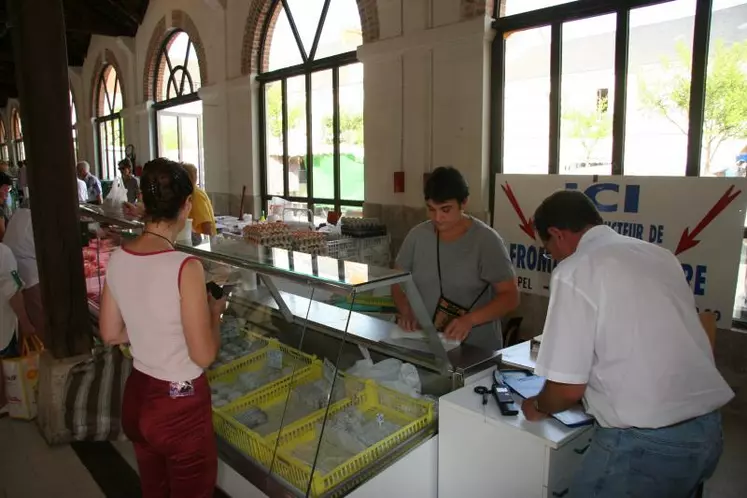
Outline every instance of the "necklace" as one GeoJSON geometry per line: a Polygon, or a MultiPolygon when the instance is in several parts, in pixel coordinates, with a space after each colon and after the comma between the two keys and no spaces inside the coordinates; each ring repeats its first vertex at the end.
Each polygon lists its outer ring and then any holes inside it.
{"type": "Polygon", "coordinates": [[[142,234],[149,234],[160,238],[166,241],[173,250],[174,247],[174,243],[166,237],[163,236],[159,234],[148,230],[144,230],[142,234]]]}

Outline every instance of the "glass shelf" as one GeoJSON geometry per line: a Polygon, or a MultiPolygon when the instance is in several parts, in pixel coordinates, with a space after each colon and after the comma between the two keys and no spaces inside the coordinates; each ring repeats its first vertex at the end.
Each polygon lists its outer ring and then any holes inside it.
{"type": "Polygon", "coordinates": [[[337,292],[362,292],[403,282],[410,278],[410,273],[300,252],[277,248],[249,244],[242,241],[220,236],[214,236],[199,245],[177,243],[177,248],[184,252],[196,255],[209,260],[284,278],[293,281],[319,285],[337,292]]]}

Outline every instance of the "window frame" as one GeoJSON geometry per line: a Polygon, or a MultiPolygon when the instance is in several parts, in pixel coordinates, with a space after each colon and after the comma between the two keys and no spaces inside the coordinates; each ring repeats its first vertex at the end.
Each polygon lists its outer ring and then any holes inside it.
{"type": "Polygon", "coordinates": [[[94,119],[98,167],[98,172],[100,180],[114,180],[118,175],[118,164],[125,156],[124,124],[123,124],[122,110],[113,113],[115,102],[109,101],[106,89],[106,80],[107,70],[115,71],[115,83],[112,95],[116,95],[118,89],[121,95],[122,106],[124,110],[124,93],[119,70],[112,64],[106,64],[102,68],[97,79],[97,83],[94,96],[94,106],[97,115],[94,119]],[[107,143],[101,141],[101,127],[102,123],[106,132],[107,139],[109,126],[114,134],[115,123],[119,131],[119,146],[122,152],[118,160],[116,148],[104,154],[102,148],[102,143],[107,143]],[[103,103],[109,108],[103,110],[100,106],[102,90],[106,97],[103,103]],[[108,110],[107,114],[103,113],[108,110]]]}
{"type": "Polygon", "coordinates": [[[71,113],[71,125],[74,157],[76,164],[78,160],[78,150],[79,145],[78,138],[78,130],[77,126],[78,122],[78,113],[77,109],[76,100],[73,94],[72,89],[69,89],[69,93],[71,113]],[[75,122],[72,122],[73,113],[75,116],[75,122]]]}
{"type": "MultiPolygon", "coordinates": [[[[203,129],[203,117],[200,115],[194,115],[168,111],[168,106],[158,112],[154,113],[155,123],[156,130],[159,116],[175,117],[177,121],[177,139],[180,163],[184,161],[182,154],[183,126],[182,120],[185,118],[196,118],[198,123],[198,151],[202,152],[204,150],[203,129]]],[[[203,164],[203,156],[201,152],[198,157],[198,183],[198,187],[205,188],[205,182],[203,164]]],[[[160,137],[156,135],[156,146],[157,152],[160,148],[160,137]]]]}
{"type": "MultiPolygon", "coordinates": [[[[490,137],[490,165],[489,200],[491,207],[495,200],[495,175],[502,173],[504,146],[505,49],[507,36],[515,31],[551,26],[550,69],[550,125],[549,166],[547,174],[559,174],[559,158],[561,135],[561,103],[560,86],[562,75],[562,27],[564,23],[609,14],[616,14],[612,147],[612,175],[624,175],[624,160],[627,102],[628,56],[630,29],[630,13],[633,9],[672,2],[676,0],[578,0],[567,3],[504,17],[494,17],[492,26],[496,34],[492,43],[490,104],[491,108],[490,137]]],[[[686,177],[700,177],[707,73],[713,0],[697,0],[695,9],[692,49],[691,81],[688,123],[686,177]]],[[[732,319],[734,327],[747,328],[747,321],[732,319]]],[[[509,0],[494,0],[494,14],[499,15],[501,3],[509,0]]],[[[743,230],[743,237],[747,240],[747,226],[743,230]]]]}
{"type": "Polygon", "coordinates": [[[14,156],[16,167],[18,163],[26,160],[21,117],[18,108],[13,108],[11,115],[11,138],[10,142],[13,147],[14,156]]]}
{"type": "MultiPolygon", "coordinates": [[[[199,89],[194,89],[193,79],[186,66],[190,55],[194,55],[198,63],[198,71],[202,68],[204,61],[200,61],[198,52],[192,39],[187,32],[181,29],[174,29],[167,34],[161,43],[156,56],[155,69],[152,76],[152,95],[155,100],[160,94],[159,83],[159,75],[163,72],[164,77],[174,78],[174,85],[177,95],[171,98],[156,101],[152,104],[153,112],[151,118],[151,127],[156,156],[160,156],[160,138],[158,130],[158,120],[160,111],[190,103],[200,101],[199,89]],[[172,66],[168,51],[169,46],[173,39],[182,33],[188,37],[187,51],[184,65],[172,66]],[[176,79],[173,74],[179,69],[183,70],[179,89],[176,88],[176,79]],[[184,93],[184,83],[186,77],[193,92],[184,93]],[[165,60],[166,67],[162,67],[165,60]]],[[[203,145],[202,131],[199,135],[199,148],[198,179],[202,179],[201,183],[204,188],[203,151],[203,145]]],[[[179,148],[181,145],[181,118],[179,113],[166,113],[177,117],[178,127],[178,136],[179,148]]],[[[200,130],[202,130],[203,116],[199,115],[198,119],[200,130]]],[[[181,161],[181,147],[178,153],[181,161]]],[[[170,86],[167,84],[167,97],[170,86]]],[[[200,79],[200,89],[203,83],[200,79]]]]}
{"type": "Polygon", "coordinates": [[[261,32],[259,49],[257,55],[257,66],[260,70],[256,77],[259,87],[259,125],[261,202],[265,210],[273,195],[267,193],[267,124],[266,87],[272,83],[281,82],[283,163],[283,198],[290,202],[306,204],[307,208],[313,212],[315,205],[333,205],[336,212],[341,212],[343,207],[363,207],[364,201],[341,199],[340,152],[340,119],[339,82],[340,68],[359,63],[356,50],[318,59],[314,58],[324,28],[331,0],[325,0],[322,10],[310,53],[306,52],[290,8],[286,0],[273,0],[270,6],[261,32]],[[311,94],[312,90],[312,74],[332,70],[333,113],[332,111],[333,146],[334,198],[323,198],[313,197],[313,138],[311,130],[313,123],[311,94]],[[290,196],[289,191],[288,116],[287,93],[287,79],[302,76],[305,80],[305,107],[307,183],[307,196],[290,196]],[[284,9],[294,37],[302,58],[302,63],[271,71],[261,72],[264,58],[268,55],[271,43],[267,44],[269,31],[278,8],[284,9]]]}
{"type": "Polygon", "coordinates": [[[10,163],[10,159],[9,142],[8,138],[7,131],[4,121],[0,120],[0,160],[10,163]]]}

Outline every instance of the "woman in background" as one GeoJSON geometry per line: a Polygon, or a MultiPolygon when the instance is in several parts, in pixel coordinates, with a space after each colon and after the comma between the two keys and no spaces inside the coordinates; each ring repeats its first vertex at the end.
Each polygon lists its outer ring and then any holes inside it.
{"type": "Polygon", "coordinates": [[[130,343],[134,369],[127,382],[123,402],[123,430],[133,443],[137,458],[144,498],[208,498],[213,496],[217,473],[217,455],[211,417],[211,394],[204,371],[213,361],[219,346],[220,316],[226,300],[215,301],[207,295],[203,269],[199,260],[173,249],[176,236],[183,228],[192,206],[193,186],[186,170],[178,163],[160,157],[145,165],[141,182],[145,224],[142,235],[113,254],[108,266],[99,322],[102,339],[110,344],[130,343]]]}
{"type": "Polygon", "coordinates": [[[50,339],[47,335],[44,320],[44,309],[42,303],[36,254],[30,203],[29,199],[25,199],[23,206],[16,211],[7,226],[3,241],[12,251],[17,262],[17,270],[23,284],[23,295],[27,314],[36,331],[43,343],[48,344],[50,339]]]}
{"type": "Polygon", "coordinates": [[[192,231],[199,234],[206,235],[216,235],[216,226],[214,212],[211,201],[204,190],[197,186],[198,171],[195,165],[188,163],[182,164],[188,173],[193,185],[194,191],[192,199],[192,209],[188,217],[192,219],[192,231]]]}
{"type": "Polygon", "coordinates": [[[10,193],[13,183],[11,178],[7,173],[0,171],[0,242],[2,242],[11,213],[10,212],[10,208],[7,201],[10,199],[10,193]]]}

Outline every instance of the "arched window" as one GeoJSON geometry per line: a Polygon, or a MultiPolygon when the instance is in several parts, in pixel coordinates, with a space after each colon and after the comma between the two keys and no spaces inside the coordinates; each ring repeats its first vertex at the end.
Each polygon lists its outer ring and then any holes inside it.
{"type": "Polygon", "coordinates": [[[363,41],[358,7],[355,0],[284,0],[275,2],[263,28],[259,54],[261,115],[260,132],[264,149],[261,155],[262,195],[265,202],[274,196],[280,196],[314,210],[317,221],[326,221],[326,212],[332,210],[348,215],[360,214],[364,196],[363,98],[363,66],[357,61],[356,49],[363,41]]]}
{"type": "Polygon", "coordinates": [[[73,138],[74,154],[75,161],[77,162],[78,158],[78,147],[77,124],[77,115],[74,98],[71,91],[69,91],[69,101],[71,116],[72,138],[73,138]]]}
{"type": "Polygon", "coordinates": [[[4,124],[0,119],[0,160],[7,162],[9,162],[8,137],[6,133],[6,129],[4,124]]]}
{"type": "Polygon", "coordinates": [[[100,174],[103,179],[114,179],[118,174],[117,163],[125,157],[125,145],[124,130],[121,113],[123,106],[123,94],[119,76],[113,65],[106,65],[100,73],[95,95],[96,123],[100,174]]]}
{"type": "Polygon", "coordinates": [[[155,100],[158,155],[179,161],[191,163],[197,166],[199,174],[198,183],[204,187],[202,124],[202,105],[197,92],[201,86],[200,63],[194,43],[186,32],[176,29],[165,39],[157,56],[156,68],[152,83],[155,100]]]}
{"type": "Polygon", "coordinates": [[[17,109],[13,109],[11,117],[11,126],[12,140],[15,152],[16,165],[19,161],[25,161],[25,147],[23,141],[23,133],[20,115],[17,109]]]}

